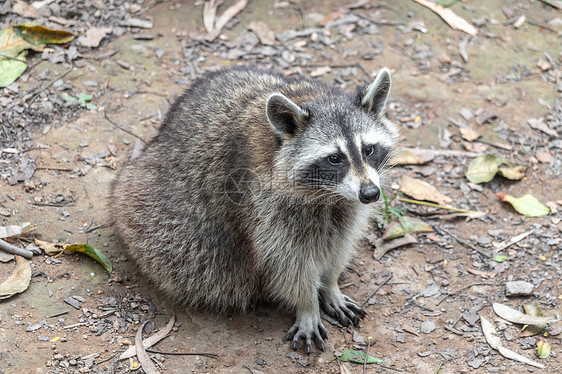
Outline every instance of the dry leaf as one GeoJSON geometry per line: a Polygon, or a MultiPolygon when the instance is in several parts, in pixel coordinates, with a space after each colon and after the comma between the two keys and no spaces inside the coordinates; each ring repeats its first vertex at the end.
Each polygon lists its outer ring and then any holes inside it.
{"type": "MultiPolygon", "coordinates": [[[[174,325],[176,319],[174,313],[170,320],[164,328],[156,333],[147,338],[142,341],[142,345],[146,348],[150,348],[150,347],[158,342],[168,335],[168,334],[172,329],[174,325]]],[[[124,352],[119,356],[119,360],[127,359],[134,356],[136,351],[135,345],[131,346],[124,352]]]]}
{"type": "Polygon", "coordinates": [[[105,27],[93,27],[88,29],[84,35],[80,36],[77,40],[79,44],[85,47],[95,48],[98,47],[103,38],[108,35],[112,33],[112,29],[105,27]]]}
{"type": "Polygon", "coordinates": [[[464,128],[460,128],[459,130],[461,134],[462,138],[468,141],[473,141],[477,139],[481,136],[478,132],[473,129],[469,127],[462,127],[464,128]]]}
{"type": "Polygon", "coordinates": [[[390,162],[391,164],[404,165],[416,165],[425,164],[433,160],[435,156],[430,152],[421,150],[409,149],[401,149],[393,156],[390,162]]]}
{"type": "Polygon", "coordinates": [[[382,238],[370,243],[375,246],[374,257],[376,260],[380,260],[387,252],[393,249],[410,244],[417,243],[417,238],[410,234],[406,234],[406,235],[400,238],[395,239],[386,241],[382,238]]]}
{"type": "Polygon", "coordinates": [[[4,282],[0,284],[0,299],[7,299],[15,294],[20,293],[24,291],[28,288],[31,278],[31,269],[30,262],[20,256],[16,256],[16,266],[13,272],[4,282]]]}
{"type": "Polygon", "coordinates": [[[538,151],[535,153],[535,157],[539,162],[544,163],[551,163],[554,161],[554,157],[548,152],[538,151]]]}
{"type": "Polygon", "coordinates": [[[503,304],[499,303],[493,303],[492,307],[495,313],[502,318],[513,323],[532,325],[538,325],[550,323],[555,321],[555,317],[545,317],[528,315],[518,311],[503,304]]]}
{"type": "Polygon", "coordinates": [[[499,351],[500,354],[505,357],[523,363],[540,368],[544,369],[545,366],[515,352],[504,347],[503,346],[500,339],[497,335],[496,329],[492,323],[488,321],[484,316],[480,316],[481,324],[483,333],[489,345],[493,348],[499,351]]]}
{"type": "Polygon", "coordinates": [[[447,8],[428,0],[413,0],[418,3],[430,9],[436,13],[455,30],[459,30],[463,31],[472,36],[478,35],[477,29],[471,24],[461,17],[455,14],[451,9],[447,8]]]}
{"type": "Polygon", "coordinates": [[[382,238],[382,239],[387,240],[395,239],[401,237],[405,236],[407,234],[412,234],[429,232],[433,231],[432,227],[427,223],[419,219],[414,218],[406,216],[403,216],[399,221],[395,221],[389,224],[382,238]]]}
{"type": "Polygon", "coordinates": [[[161,373],[156,369],[156,367],[146,352],[142,342],[142,332],[145,326],[148,321],[145,321],[139,328],[136,334],[135,339],[135,343],[136,355],[143,369],[146,374],[157,374],[161,373]]]}
{"type": "Polygon", "coordinates": [[[465,269],[470,273],[476,275],[481,276],[485,278],[492,278],[496,276],[497,274],[498,273],[494,273],[482,271],[470,268],[465,269]]]}
{"type": "Polygon", "coordinates": [[[427,182],[423,181],[419,179],[413,178],[403,175],[401,181],[401,185],[400,190],[406,194],[418,200],[423,200],[435,202],[439,204],[447,204],[453,201],[451,198],[442,194],[433,186],[427,182]]]}
{"type": "Polygon", "coordinates": [[[325,75],[332,71],[331,67],[329,66],[323,66],[325,67],[320,67],[312,71],[310,74],[311,77],[317,77],[325,75]]]}
{"type": "Polygon", "coordinates": [[[18,0],[13,6],[13,12],[23,17],[30,18],[39,18],[40,16],[38,10],[31,5],[22,0],[18,0]]]}
{"type": "Polygon", "coordinates": [[[271,31],[266,23],[262,21],[253,21],[248,25],[248,29],[256,33],[262,45],[275,45],[275,32],[271,31]]]}

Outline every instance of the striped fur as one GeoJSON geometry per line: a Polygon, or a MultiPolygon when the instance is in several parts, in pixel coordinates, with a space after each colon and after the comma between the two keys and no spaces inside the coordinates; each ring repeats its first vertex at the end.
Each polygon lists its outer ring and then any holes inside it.
{"type": "Polygon", "coordinates": [[[123,168],[113,186],[110,208],[120,242],[142,272],[165,294],[185,306],[223,311],[231,309],[244,310],[257,300],[264,299],[276,301],[296,311],[297,320],[288,335],[295,349],[303,339],[307,353],[313,340],[321,350],[327,335],[319,316],[320,307],[346,325],[358,322],[365,314],[352,300],[341,294],[336,280],[352,259],[356,244],[367,226],[370,206],[359,202],[358,194],[365,183],[379,185],[379,173],[398,136],[396,128],[385,116],[384,106],[390,87],[390,77],[386,69],[382,69],[374,83],[353,95],[326,84],[301,77],[290,78],[274,73],[243,66],[211,73],[195,83],[171,108],[157,136],[152,140],[143,154],[123,168]],[[367,158],[365,151],[370,144],[374,146],[372,156],[367,158]],[[336,166],[329,163],[335,154],[342,163],[336,166]]]}

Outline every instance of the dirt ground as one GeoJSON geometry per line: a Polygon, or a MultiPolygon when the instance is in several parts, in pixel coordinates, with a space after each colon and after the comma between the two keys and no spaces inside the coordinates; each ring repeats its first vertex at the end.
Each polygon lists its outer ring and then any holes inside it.
{"type": "MultiPolygon", "coordinates": [[[[535,337],[520,337],[520,326],[501,320],[492,310],[491,303],[500,302],[521,310],[524,303],[536,303],[545,315],[561,316],[562,290],[562,214],[561,150],[562,86],[561,11],[538,1],[478,0],[452,5],[453,11],[478,27],[478,36],[471,37],[446,25],[436,14],[410,0],[371,2],[349,7],[338,1],[287,2],[254,0],[229,23],[215,42],[198,41],[203,34],[203,1],[153,1],[141,18],[154,21],[151,29],[132,28],[110,36],[96,48],[79,50],[82,56],[68,63],[41,62],[19,80],[18,94],[5,89],[0,96],[9,98],[50,82],[72,67],[64,79],[65,93],[91,93],[97,110],[89,111],[77,106],[60,106],[60,114],[74,114],[31,127],[32,147],[24,152],[36,165],[32,176],[15,184],[9,172],[0,178],[0,227],[30,222],[41,240],[91,244],[107,254],[115,268],[109,276],[99,264],[83,255],[33,256],[33,278],[27,291],[0,302],[0,373],[123,373],[138,370],[136,358],[118,362],[118,355],[130,345],[140,324],[149,319],[148,332],[162,328],[175,311],[178,320],[171,334],[155,346],[162,352],[194,352],[218,354],[218,358],[150,353],[164,373],[282,373],[334,372],[485,373],[562,372],[562,323],[548,325],[542,337],[553,349],[548,359],[537,358],[535,337]],[[383,181],[388,195],[394,196],[404,174],[426,180],[452,199],[451,206],[489,212],[476,220],[444,218],[433,209],[407,204],[408,214],[430,223],[436,231],[418,236],[418,243],[394,249],[375,261],[373,245],[366,238],[358,250],[356,260],[340,284],[344,292],[365,305],[368,315],[358,328],[344,328],[325,322],[329,335],[326,352],[293,352],[282,339],[294,316],[273,306],[260,306],[246,315],[214,315],[199,311],[178,310],[166,303],[118,249],[106,208],[110,183],[133,151],[137,137],[147,140],[155,134],[170,103],[203,71],[242,62],[320,77],[350,90],[369,81],[382,65],[390,68],[394,76],[388,112],[401,129],[402,147],[436,150],[437,157],[425,165],[395,166],[383,181]],[[473,154],[492,153],[528,167],[524,180],[510,181],[497,175],[490,183],[472,186],[464,176],[473,154]],[[506,359],[487,344],[480,327],[479,314],[494,322],[504,346],[546,365],[544,371],[506,359]],[[526,218],[495,196],[497,191],[520,197],[528,192],[558,211],[541,218],[526,218]],[[340,364],[332,359],[344,349],[362,350],[384,360],[381,365],[340,364]],[[247,28],[255,21],[263,21],[277,37],[268,46],[247,28]],[[533,291],[527,296],[506,296],[506,282],[522,280],[532,283],[533,291]],[[469,125],[483,135],[477,140],[467,141],[453,122],[469,125]],[[533,234],[502,251],[496,245],[531,229],[533,234]],[[510,257],[506,262],[488,261],[498,253],[510,257]],[[72,298],[78,310],[63,300],[72,298]],[[459,150],[457,157],[442,151],[459,150]]],[[[27,111],[59,98],[56,84],[40,94],[27,111]]],[[[0,279],[5,279],[15,267],[14,261],[0,264],[0,279]]],[[[382,234],[374,220],[369,239],[382,234]]],[[[221,13],[232,1],[218,8],[221,13]]]]}

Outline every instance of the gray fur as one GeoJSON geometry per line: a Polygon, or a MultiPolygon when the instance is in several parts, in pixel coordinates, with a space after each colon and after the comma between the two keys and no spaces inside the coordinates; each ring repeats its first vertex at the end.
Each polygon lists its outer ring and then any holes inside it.
{"type": "Polygon", "coordinates": [[[328,151],[342,147],[343,139],[354,139],[355,134],[367,133],[379,139],[385,150],[396,141],[397,131],[393,124],[381,115],[365,110],[360,98],[331,86],[301,77],[288,78],[278,74],[250,68],[233,68],[210,74],[195,83],[171,108],[158,134],[140,157],[125,166],[114,183],[110,207],[119,239],[140,270],[166,295],[186,306],[222,311],[231,309],[244,310],[259,299],[276,301],[296,311],[297,319],[287,336],[297,349],[302,338],[309,353],[312,340],[322,350],[327,334],[318,314],[321,308],[345,325],[357,324],[365,314],[355,302],[340,292],[337,281],[352,259],[357,241],[361,238],[368,223],[370,207],[357,201],[354,180],[363,181],[379,171],[367,166],[364,160],[351,161],[353,151],[347,150],[349,167],[336,170],[334,181],[313,181],[305,177],[313,164],[324,165],[328,151]],[[298,125],[290,136],[279,136],[287,133],[280,110],[286,108],[298,125]],[[340,178],[345,178],[347,184],[343,193],[340,178]]]}

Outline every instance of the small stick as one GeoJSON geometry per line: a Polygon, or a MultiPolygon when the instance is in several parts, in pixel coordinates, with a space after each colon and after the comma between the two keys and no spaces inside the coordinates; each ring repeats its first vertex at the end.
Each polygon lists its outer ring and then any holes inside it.
{"type": "Polygon", "coordinates": [[[104,110],[104,118],[114,126],[118,128],[124,132],[132,136],[137,138],[145,144],[147,144],[147,143],[144,139],[130,131],[124,128],[113,121],[109,118],[105,109],[104,110]]]}
{"type": "Polygon", "coordinates": [[[155,353],[165,355],[179,355],[177,356],[184,355],[196,355],[203,356],[215,359],[216,359],[220,356],[218,354],[208,353],[199,353],[193,352],[195,353],[189,352],[166,352],[153,349],[145,349],[145,351],[151,353],[155,353]]]}
{"type": "Polygon", "coordinates": [[[73,170],[69,168],[58,167],[54,166],[36,166],[36,169],[41,170],[52,170],[61,171],[70,172],[73,170]]]}
{"type": "Polygon", "coordinates": [[[14,246],[1,239],[0,240],[0,249],[12,254],[21,256],[27,259],[31,259],[33,257],[33,253],[31,251],[14,246]]]}
{"type": "Polygon", "coordinates": [[[475,213],[477,212],[473,211],[446,206],[441,205],[433,203],[422,201],[404,198],[399,198],[399,201],[404,202],[422,205],[438,208],[443,209],[449,210],[462,213],[475,213]]]}
{"type": "Polygon", "coordinates": [[[50,318],[53,318],[61,316],[70,313],[67,311],[64,311],[57,313],[44,317],[48,319],[50,318]]]}
{"type": "Polygon", "coordinates": [[[490,255],[486,253],[475,247],[469,243],[461,239],[455,235],[442,228],[438,228],[437,226],[433,226],[434,230],[438,232],[439,234],[443,235],[443,233],[447,234],[448,235],[456,241],[461,244],[469,248],[486,258],[490,258],[490,255]]]}
{"type": "Polygon", "coordinates": [[[362,308],[366,303],[367,303],[369,299],[375,295],[381,287],[382,288],[393,276],[392,272],[385,280],[381,285],[379,285],[371,295],[367,298],[366,299],[361,305],[362,308]]]}
{"type": "Polygon", "coordinates": [[[366,366],[367,360],[369,353],[370,345],[371,343],[369,339],[368,345],[366,351],[365,360],[364,358],[363,367],[363,373],[367,372],[366,371],[366,366]]]}

